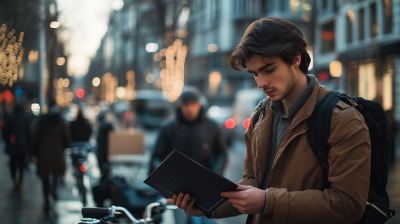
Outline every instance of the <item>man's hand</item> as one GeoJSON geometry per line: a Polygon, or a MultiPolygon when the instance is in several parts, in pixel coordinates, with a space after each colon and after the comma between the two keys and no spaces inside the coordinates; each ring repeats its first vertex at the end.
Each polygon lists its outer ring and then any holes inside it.
{"type": "Polygon", "coordinates": [[[243,214],[254,214],[261,213],[265,204],[265,198],[266,191],[261,189],[250,186],[239,185],[237,189],[238,190],[240,191],[235,192],[225,192],[221,193],[221,196],[229,198],[229,202],[243,214]]]}
{"type": "Polygon", "coordinates": [[[167,204],[171,204],[171,203],[184,210],[185,213],[189,215],[198,217],[200,216],[204,216],[205,214],[201,211],[194,207],[193,207],[195,202],[195,198],[190,198],[190,195],[188,194],[180,193],[179,196],[175,195],[174,195],[172,199],[167,199],[167,204]]]}

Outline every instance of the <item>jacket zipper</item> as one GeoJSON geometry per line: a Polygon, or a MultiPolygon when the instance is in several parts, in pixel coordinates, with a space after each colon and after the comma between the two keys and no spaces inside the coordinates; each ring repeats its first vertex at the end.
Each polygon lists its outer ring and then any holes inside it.
{"type": "Polygon", "coordinates": [[[376,206],[374,204],[367,202],[367,205],[371,206],[386,217],[388,216],[381,210],[376,206]]]}

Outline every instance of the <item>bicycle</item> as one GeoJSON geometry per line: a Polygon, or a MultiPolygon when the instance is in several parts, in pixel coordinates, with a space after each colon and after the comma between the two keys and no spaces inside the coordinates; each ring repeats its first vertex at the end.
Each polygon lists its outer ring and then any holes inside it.
{"type": "Polygon", "coordinates": [[[166,199],[162,199],[157,202],[152,203],[147,206],[145,210],[145,217],[142,219],[137,219],[126,209],[124,207],[112,206],[108,208],[82,208],[82,216],[85,217],[75,224],[95,224],[110,223],[110,222],[114,223],[118,223],[120,221],[117,219],[124,217],[123,215],[130,220],[131,223],[136,224],[153,224],[155,219],[160,217],[152,217],[153,209],[157,208],[161,211],[156,215],[161,216],[164,211],[168,209],[169,210],[173,210],[178,208],[174,205],[165,205],[166,199]]]}
{"type": "Polygon", "coordinates": [[[83,204],[83,206],[86,206],[87,202],[87,190],[84,184],[84,176],[87,170],[87,157],[88,153],[92,150],[93,147],[87,142],[72,142],[71,144],[71,148],[67,151],[70,156],[72,161],[72,165],[74,170],[73,173],[76,180],[77,187],[79,192],[80,199],[83,204]]]}

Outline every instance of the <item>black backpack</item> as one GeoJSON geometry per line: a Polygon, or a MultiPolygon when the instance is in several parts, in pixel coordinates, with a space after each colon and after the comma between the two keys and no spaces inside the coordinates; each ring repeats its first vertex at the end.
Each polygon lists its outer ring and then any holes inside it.
{"type": "MultiPolygon", "coordinates": [[[[371,142],[371,170],[370,183],[367,206],[363,216],[356,224],[379,224],[383,223],[396,214],[394,210],[389,209],[389,199],[386,188],[388,176],[390,153],[389,148],[391,144],[389,137],[389,123],[384,110],[380,104],[374,101],[366,100],[360,97],[350,97],[342,93],[331,91],[316,105],[314,111],[308,121],[308,131],[307,136],[309,144],[321,165],[324,173],[324,189],[331,187],[327,178],[329,171],[329,165],[327,161],[330,148],[327,142],[330,134],[330,126],[333,109],[336,103],[340,100],[356,108],[364,117],[366,124],[369,129],[371,142]]],[[[266,98],[258,104],[258,110],[253,119],[253,128],[257,122],[263,118],[266,98]]],[[[246,223],[251,223],[252,217],[249,216],[246,223]]]]}

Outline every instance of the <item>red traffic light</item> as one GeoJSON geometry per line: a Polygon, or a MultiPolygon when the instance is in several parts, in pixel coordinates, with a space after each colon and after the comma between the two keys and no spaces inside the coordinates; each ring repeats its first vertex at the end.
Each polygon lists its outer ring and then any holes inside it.
{"type": "Polygon", "coordinates": [[[82,89],[78,89],[76,93],[77,97],[80,98],[84,97],[85,93],[86,92],[82,89]]]}

